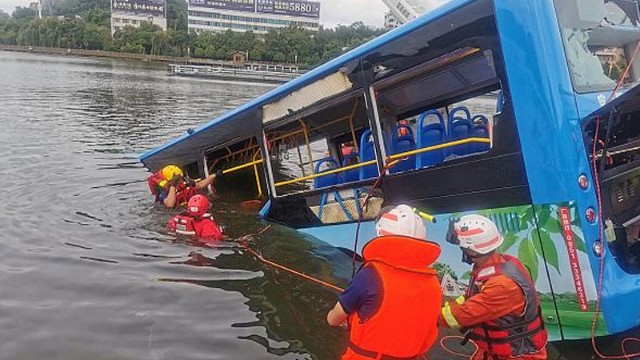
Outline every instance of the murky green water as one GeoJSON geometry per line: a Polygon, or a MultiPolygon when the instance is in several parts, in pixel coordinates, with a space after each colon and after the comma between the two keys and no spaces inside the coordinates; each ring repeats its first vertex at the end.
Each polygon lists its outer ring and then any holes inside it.
{"type": "MultiPolygon", "coordinates": [[[[4,192],[0,207],[0,359],[8,359],[310,359],[333,359],[341,353],[345,331],[326,326],[325,315],[335,302],[337,294],[264,266],[231,242],[213,250],[172,237],[164,231],[169,214],[153,207],[145,182],[147,174],[138,161],[136,155],[266,91],[270,86],[169,77],[164,66],[111,60],[43,56],[0,52],[0,163],[4,192]]],[[[351,270],[350,257],[286,228],[274,226],[268,233],[254,240],[254,244],[266,257],[343,286],[351,270]]],[[[233,237],[256,232],[265,226],[254,214],[243,213],[237,204],[245,199],[240,191],[233,196],[224,195],[215,205],[215,216],[233,237]]],[[[572,359],[589,357],[586,343],[566,345],[572,359]]],[[[437,348],[431,359],[451,358],[437,348]]]]}

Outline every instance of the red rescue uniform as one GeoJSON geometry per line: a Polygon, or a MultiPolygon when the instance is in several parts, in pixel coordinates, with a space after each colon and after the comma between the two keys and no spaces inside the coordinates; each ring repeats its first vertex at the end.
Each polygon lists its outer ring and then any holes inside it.
{"type": "Polygon", "coordinates": [[[379,275],[382,283],[382,302],[377,312],[366,320],[361,320],[357,311],[353,311],[348,318],[350,332],[348,348],[341,358],[344,360],[367,359],[386,359],[390,360],[415,359],[422,359],[424,354],[428,351],[436,340],[438,335],[437,322],[442,302],[442,293],[436,272],[428,267],[437,259],[441,251],[437,244],[404,236],[384,236],[373,239],[363,248],[364,267],[373,267],[379,275]]]}
{"type": "Polygon", "coordinates": [[[467,328],[471,330],[470,338],[480,347],[473,360],[497,360],[510,359],[535,360],[546,359],[547,332],[541,317],[539,300],[534,285],[525,268],[516,258],[507,255],[493,254],[484,264],[475,266],[471,274],[471,283],[464,303],[450,302],[443,308],[439,321],[441,325],[456,328],[467,328]]]}
{"type": "MultiPolygon", "coordinates": [[[[169,180],[171,179],[166,179],[162,173],[162,170],[160,170],[148,177],[148,185],[151,192],[155,197],[155,202],[162,202],[166,197],[170,187],[169,180]]],[[[190,187],[183,179],[177,183],[176,190],[176,204],[181,205],[187,202],[193,196],[197,194],[197,190],[194,185],[190,187]]]]}
{"type": "Polygon", "coordinates": [[[199,241],[208,244],[215,244],[223,240],[224,234],[216,222],[209,216],[202,217],[198,219],[191,217],[186,212],[170,219],[167,225],[169,231],[184,235],[188,235],[197,237],[199,241]]]}

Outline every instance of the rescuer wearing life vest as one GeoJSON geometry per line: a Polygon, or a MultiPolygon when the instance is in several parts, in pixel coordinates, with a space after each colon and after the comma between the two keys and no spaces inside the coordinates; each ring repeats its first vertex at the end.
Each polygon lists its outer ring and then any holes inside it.
{"type": "Polygon", "coordinates": [[[205,195],[198,194],[193,196],[188,202],[186,211],[170,219],[167,225],[169,231],[184,235],[195,236],[200,241],[207,244],[216,244],[225,238],[224,234],[219,226],[207,212],[210,207],[210,203],[205,195]]]}
{"type": "Polygon", "coordinates": [[[148,184],[151,192],[155,197],[155,202],[162,202],[166,208],[170,209],[180,205],[184,204],[201,189],[205,188],[214,182],[214,180],[222,176],[222,171],[218,170],[215,174],[209,176],[205,179],[197,182],[185,177],[183,172],[178,166],[172,165],[168,165],[148,177],[148,184]]]}
{"type": "Polygon", "coordinates": [[[438,244],[426,240],[426,227],[421,218],[408,205],[401,205],[394,208],[385,208],[379,214],[375,225],[377,236],[363,247],[362,254],[365,262],[346,289],[340,296],[335,306],[327,315],[327,322],[332,326],[341,326],[346,321],[350,331],[348,347],[342,357],[343,360],[362,359],[421,359],[436,340],[438,335],[437,322],[443,297],[436,271],[428,267],[440,256],[441,249],[438,244]]]}
{"type": "Polygon", "coordinates": [[[547,341],[547,333],[541,315],[539,299],[533,282],[523,264],[515,257],[495,252],[504,240],[496,226],[490,219],[479,215],[467,215],[451,221],[446,240],[461,247],[463,254],[463,261],[473,265],[469,287],[465,296],[445,303],[438,323],[453,329],[461,329],[478,345],[478,350],[473,357],[474,360],[530,359],[547,359],[546,347],[547,341]]]}

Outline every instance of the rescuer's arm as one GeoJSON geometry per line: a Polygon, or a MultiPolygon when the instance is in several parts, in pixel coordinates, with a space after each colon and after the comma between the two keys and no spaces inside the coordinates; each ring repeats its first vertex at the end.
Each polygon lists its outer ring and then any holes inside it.
{"type": "Polygon", "coordinates": [[[206,178],[196,183],[196,188],[198,189],[202,189],[213,183],[215,180],[221,177],[223,173],[222,170],[218,170],[215,174],[210,175],[206,178]]]}
{"type": "Polygon", "coordinates": [[[172,185],[170,185],[168,191],[167,189],[167,194],[163,201],[164,204],[166,208],[170,209],[175,207],[177,198],[176,197],[176,188],[172,185]]]}
{"type": "Polygon", "coordinates": [[[470,327],[488,321],[497,319],[505,315],[516,312],[521,312],[525,302],[523,293],[519,286],[511,279],[503,275],[498,275],[487,280],[479,293],[469,298],[460,305],[454,301],[449,301],[442,309],[439,321],[440,324],[451,328],[470,327]]]}
{"type": "Polygon", "coordinates": [[[331,326],[339,326],[344,323],[347,319],[348,315],[345,311],[340,303],[341,302],[336,302],[336,303],[333,309],[328,312],[327,317],[327,323],[331,326]]]}

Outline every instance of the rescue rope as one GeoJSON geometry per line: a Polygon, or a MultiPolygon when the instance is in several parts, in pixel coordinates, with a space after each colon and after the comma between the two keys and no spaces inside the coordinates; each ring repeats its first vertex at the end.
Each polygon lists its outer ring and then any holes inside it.
{"type": "MultiPolygon", "coordinates": [[[[621,343],[621,348],[623,355],[611,356],[603,355],[599,350],[595,341],[597,324],[601,310],[601,301],[604,273],[606,249],[606,242],[604,238],[604,226],[602,216],[602,203],[601,190],[599,180],[600,175],[597,166],[597,145],[599,141],[600,120],[600,116],[596,116],[596,128],[594,134],[594,138],[592,154],[592,162],[598,210],[598,223],[599,239],[602,244],[602,253],[600,254],[596,306],[591,328],[591,345],[596,355],[604,359],[625,359],[629,360],[640,355],[640,351],[632,354],[627,354],[625,344],[629,341],[640,342],[640,339],[633,337],[624,338],[621,343]]],[[[622,85],[630,70],[640,50],[640,41],[639,41],[629,62],[607,102],[608,103],[614,98],[616,93],[622,85]]],[[[606,161],[606,149],[603,149],[603,159],[600,161],[606,161]]],[[[611,121],[609,121],[607,132],[610,131],[611,121]]],[[[609,139],[605,138],[605,143],[609,139]]],[[[601,169],[604,170],[604,164],[601,169]]]]}
{"type": "Polygon", "coordinates": [[[239,239],[238,242],[241,247],[251,254],[257,259],[265,264],[273,267],[287,272],[291,274],[310,281],[316,283],[332,290],[340,292],[344,291],[344,289],[324,281],[303,273],[280,264],[265,258],[255,250],[248,245],[248,241],[251,237],[260,235],[270,229],[271,225],[268,225],[260,231],[258,233],[246,235],[239,239]]]}
{"type": "MultiPolygon", "coordinates": [[[[355,275],[356,271],[356,259],[358,242],[361,224],[363,220],[363,215],[367,208],[369,200],[374,191],[380,184],[386,173],[389,169],[397,164],[401,161],[405,160],[407,158],[403,158],[394,160],[385,165],[383,169],[374,183],[371,189],[360,204],[361,209],[358,213],[358,219],[355,236],[354,245],[352,256],[352,279],[355,275]]],[[[354,199],[357,201],[360,199],[354,199]]]]}
{"type": "Polygon", "coordinates": [[[455,350],[451,350],[443,343],[447,340],[452,339],[459,339],[464,342],[465,338],[466,337],[460,336],[445,336],[440,339],[439,343],[441,348],[445,351],[453,355],[466,358],[468,359],[472,359],[476,354],[479,349],[476,343],[472,340],[467,341],[473,345],[475,349],[474,350],[471,354],[467,354],[454,351],[455,350]]]}

